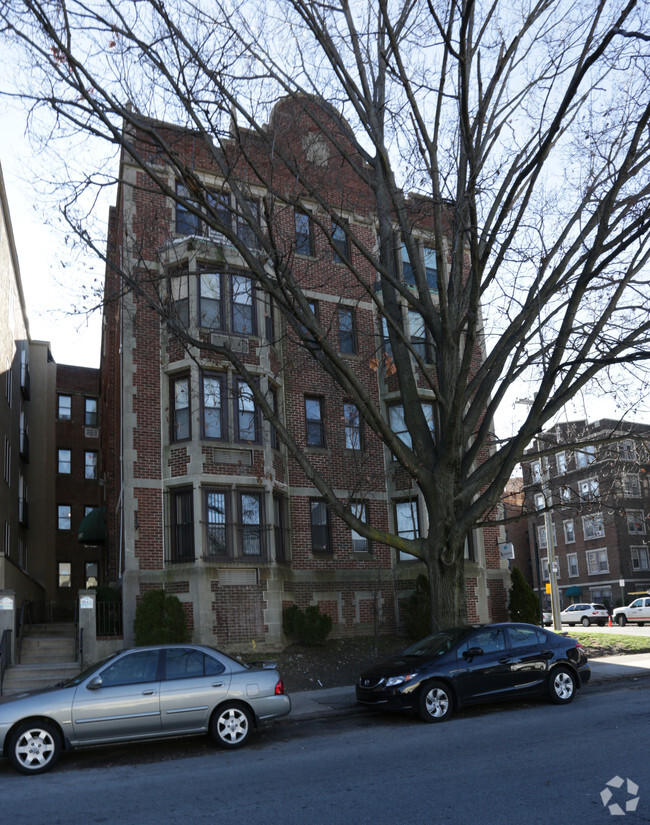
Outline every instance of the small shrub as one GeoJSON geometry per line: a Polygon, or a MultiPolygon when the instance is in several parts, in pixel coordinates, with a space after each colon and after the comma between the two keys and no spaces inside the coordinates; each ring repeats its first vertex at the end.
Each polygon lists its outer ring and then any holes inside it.
{"type": "Polygon", "coordinates": [[[185,612],[181,602],[176,596],[167,594],[162,590],[152,590],[146,592],[137,608],[134,623],[135,644],[139,646],[170,643],[183,643],[189,641],[185,612]]]}
{"type": "Polygon", "coordinates": [[[416,579],[414,592],[405,601],[402,611],[406,631],[409,637],[416,640],[423,638],[431,633],[431,621],[429,580],[425,574],[419,574],[416,579]]]}
{"type": "Polygon", "coordinates": [[[321,613],[318,606],[308,606],[304,612],[294,604],[284,610],[283,615],[283,629],[286,634],[295,638],[306,645],[315,646],[323,643],[332,629],[332,619],[325,614],[321,613]]]}
{"type": "Polygon", "coordinates": [[[515,567],[511,570],[511,587],[509,593],[509,597],[508,610],[512,621],[523,622],[534,624],[540,624],[540,617],[539,600],[532,588],[525,580],[519,568],[515,567]]]}

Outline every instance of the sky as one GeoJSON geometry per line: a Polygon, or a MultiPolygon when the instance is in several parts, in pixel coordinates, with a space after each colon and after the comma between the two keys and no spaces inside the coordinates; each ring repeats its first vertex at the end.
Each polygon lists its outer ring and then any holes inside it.
{"type": "MultiPolygon", "coordinates": [[[[0,158],[5,184],[32,340],[50,341],[53,358],[58,364],[69,364],[99,368],[101,315],[98,310],[90,316],[71,314],[70,309],[78,300],[84,284],[95,278],[97,273],[73,265],[63,268],[59,262],[67,256],[63,235],[47,224],[39,208],[40,196],[35,185],[38,166],[42,161],[36,156],[25,134],[25,117],[22,112],[7,110],[3,105],[0,111],[0,158]]],[[[103,265],[98,260],[97,269],[103,272],[103,265]]]]}

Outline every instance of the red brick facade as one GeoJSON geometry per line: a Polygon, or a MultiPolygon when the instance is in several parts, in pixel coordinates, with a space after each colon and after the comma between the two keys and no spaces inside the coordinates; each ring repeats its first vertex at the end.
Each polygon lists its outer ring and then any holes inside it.
{"type": "MultiPolygon", "coordinates": [[[[109,266],[102,364],[103,425],[111,571],[123,584],[126,640],[138,597],[151,586],[165,587],[185,603],[195,639],[225,646],[281,643],[282,609],[293,602],[303,608],[314,603],[332,618],[334,635],[370,632],[378,616],[384,629],[395,629],[400,623],[398,603],[412,590],[417,564],[400,561],[386,545],[354,543],[350,528],[329,513],[322,524],[315,485],[283,446],[275,445],[269,424],[249,408],[234,367],[200,345],[188,348],[159,318],[143,295],[121,293],[118,278],[109,266]]],[[[220,313],[217,338],[234,348],[265,394],[275,399],[282,421],[310,461],[341,496],[365,501],[367,521],[383,529],[394,528],[393,500],[413,496],[411,479],[391,461],[379,439],[366,428],[359,431],[359,450],[346,443],[345,396],[337,382],[329,378],[262,293],[246,293],[246,267],[234,249],[181,229],[183,217],[163,193],[154,191],[148,178],[123,158],[117,207],[111,212],[110,253],[113,261],[133,275],[151,296],[167,295],[179,317],[186,312],[196,340],[208,343],[215,334],[200,321],[205,313],[220,313]],[[314,443],[314,429],[324,432],[323,444],[314,443]],[[204,284],[202,273],[209,273],[211,293],[204,284]],[[246,317],[246,335],[236,326],[246,317]]],[[[371,295],[376,273],[355,248],[348,252],[357,276],[335,260],[330,240],[314,227],[309,254],[291,254],[294,274],[306,297],[317,305],[319,324],[332,341],[340,335],[342,311],[353,326],[354,344],[345,359],[376,406],[400,400],[396,379],[381,364],[381,336],[371,295]]],[[[311,165],[325,197],[336,203],[360,243],[372,249],[376,242],[370,189],[343,164],[311,165]]],[[[498,587],[490,586],[489,606],[486,583],[490,575],[502,576],[496,529],[475,530],[475,558],[468,563],[470,618],[483,621],[500,612],[498,587]]],[[[305,133],[314,129],[302,122],[293,102],[276,105],[270,127],[276,130],[279,151],[292,152],[298,163],[307,163],[305,133]]],[[[214,155],[191,134],[158,124],[180,159],[207,182],[220,178],[214,155]]],[[[295,242],[294,209],[275,205],[273,231],[288,251],[295,242]]],[[[247,149],[278,187],[283,175],[288,192],[295,183],[285,167],[275,169],[252,139],[247,149]]],[[[261,183],[241,161],[238,170],[256,198],[264,194],[261,183]]],[[[156,171],[173,191],[175,180],[172,170],[159,165],[156,171]]],[[[337,139],[353,151],[342,126],[337,139]]],[[[143,134],[141,151],[148,152],[143,134]]]]}

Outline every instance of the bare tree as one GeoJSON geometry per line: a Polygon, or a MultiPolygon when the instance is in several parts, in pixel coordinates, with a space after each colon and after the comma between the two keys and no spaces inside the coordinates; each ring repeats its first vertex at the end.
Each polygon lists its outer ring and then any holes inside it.
{"type": "MultiPolygon", "coordinates": [[[[253,381],[250,390],[294,458],[337,515],[360,534],[421,558],[428,568],[435,621],[449,625],[466,618],[462,552],[467,534],[499,500],[506,482],[533,436],[577,393],[616,369],[642,371],[650,352],[647,277],[650,252],[650,120],[647,4],[633,0],[602,0],[588,7],[563,0],[535,0],[531,3],[416,0],[359,4],[282,0],[265,6],[244,2],[181,3],[54,0],[0,2],[0,23],[30,71],[20,76],[21,89],[5,88],[29,103],[32,124],[47,109],[51,136],[83,133],[115,145],[146,174],[146,185],[198,216],[237,247],[261,290],[276,301],[290,334],[302,340],[312,359],[357,405],[368,429],[391,450],[398,464],[417,485],[427,510],[427,535],[409,538],[364,525],[302,452],[253,381]],[[379,290],[350,262],[350,273],[384,322],[391,357],[377,366],[392,373],[402,397],[407,438],[401,438],[314,316],[292,269],[292,255],[273,228],[282,206],[299,208],[305,196],[319,206],[314,218],[334,248],[342,232],[360,260],[378,272],[379,290]],[[375,243],[364,242],[340,217],[340,205],[323,198],[316,163],[304,165],[280,129],[266,128],[275,102],[286,97],[327,141],[307,147],[316,161],[321,150],[337,158],[342,175],[357,182],[374,217],[375,243]],[[159,121],[174,122],[193,131],[236,199],[237,209],[258,241],[255,254],[223,218],[206,184],[175,151],[174,134],[159,121]],[[509,389],[523,378],[534,384],[535,398],[518,433],[497,442],[491,421],[509,389]],[[265,189],[265,232],[251,214],[239,173],[245,165],[265,189]],[[437,287],[433,291],[417,237],[423,227],[437,252],[437,287]],[[183,188],[169,187],[153,157],[172,167],[183,188]],[[421,402],[423,386],[435,401],[435,428],[421,402]],[[407,332],[406,313],[416,320],[422,339],[407,332]],[[432,363],[426,363],[420,344],[425,338],[433,347],[432,363]],[[273,169],[260,162],[260,146],[275,157],[273,169]],[[411,284],[404,282],[402,258],[409,269],[411,284]]],[[[73,209],[80,192],[107,182],[95,169],[73,187],[65,212],[84,240],[104,250],[73,209]]],[[[123,288],[138,290],[190,345],[196,345],[157,293],[123,271],[123,288]]],[[[247,376],[238,354],[217,346],[216,351],[247,376]]]]}

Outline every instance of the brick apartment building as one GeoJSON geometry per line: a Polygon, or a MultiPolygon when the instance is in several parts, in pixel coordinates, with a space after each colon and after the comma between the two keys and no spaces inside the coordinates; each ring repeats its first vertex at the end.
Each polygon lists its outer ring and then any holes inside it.
{"type": "Polygon", "coordinates": [[[528,517],[529,548],[531,563],[528,569],[530,583],[536,587],[540,584],[535,573],[535,539],[540,557],[542,588],[549,577],[546,549],[548,545],[543,514],[544,507],[551,507],[560,596],[563,606],[580,601],[600,602],[613,606],[628,602],[630,594],[648,590],[650,586],[650,553],[648,549],[648,517],[650,513],[649,460],[644,437],[649,429],[644,425],[605,419],[593,422],[579,421],[563,424],[540,435],[534,449],[556,450],[553,454],[540,460],[522,462],[527,511],[534,514],[528,517]],[[580,448],[569,448],[579,442],[580,448]]]}
{"type": "MultiPolygon", "coordinates": [[[[117,203],[111,211],[101,371],[102,462],[107,521],[108,578],[122,583],[125,641],[129,641],[137,601],[147,589],[163,587],[183,602],[194,639],[226,647],[281,642],[282,610],[291,604],[316,604],[332,617],[335,635],[369,632],[378,613],[385,629],[400,623],[400,605],[423,566],[381,545],[374,546],[331,514],[311,480],[262,415],[240,373],[207,347],[210,343],[229,347],[241,360],[304,453],[362,519],[408,537],[427,529],[414,487],[333,380],[316,365],[308,349],[319,342],[301,339],[249,277],[243,256],[192,213],[153,188],[147,176],[123,154],[117,203]],[[123,290],[111,262],[139,283],[142,292],[123,290]],[[162,323],[146,292],[171,307],[172,323],[162,323]],[[175,331],[180,325],[193,337],[190,346],[175,331]]],[[[394,432],[404,431],[404,412],[395,376],[385,369],[387,342],[369,293],[377,275],[334,225],[329,239],[319,228],[319,203],[307,197],[299,210],[276,202],[273,224],[277,242],[288,249],[294,274],[326,338],[339,349],[374,403],[381,404],[394,432]],[[341,260],[352,258],[358,281],[341,260]]],[[[371,191],[342,164],[328,160],[328,141],[294,110],[290,100],[276,105],[267,128],[290,146],[300,164],[309,164],[324,200],[336,204],[360,243],[376,248],[371,191]]],[[[143,120],[142,133],[132,137],[159,177],[173,191],[177,184],[174,173],[147,143],[147,130],[156,129],[184,164],[215,192],[214,201],[250,249],[255,249],[255,234],[239,215],[215,156],[195,134],[169,125],[143,120]]],[[[508,571],[499,561],[497,529],[475,530],[465,556],[470,619],[503,618],[508,571]]],[[[276,192],[281,173],[250,134],[246,151],[257,160],[255,171],[240,160],[236,185],[246,187],[249,207],[265,232],[264,174],[272,175],[276,192]]],[[[432,294],[436,291],[436,254],[427,238],[425,216],[419,242],[432,294]]],[[[426,363],[433,355],[415,319],[409,317],[411,340],[426,363]]],[[[433,395],[421,377],[421,404],[433,427],[433,395]]],[[[347,141],[344,130],[336,135],[340,145],[347,141]]],[[[421,199],[410,206],[425,213],[421,199]]],[[[295,184],[287,174],[287,192],[295,184]]]]}

